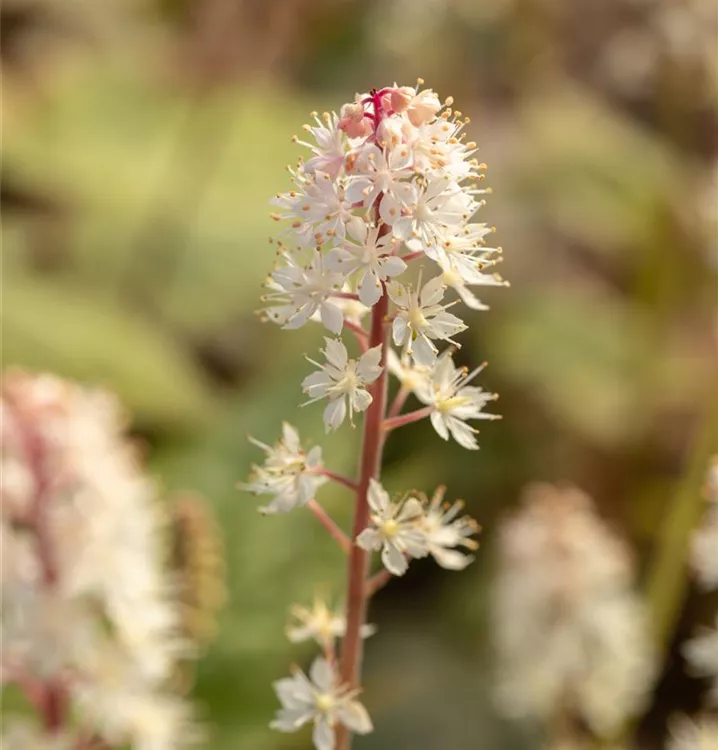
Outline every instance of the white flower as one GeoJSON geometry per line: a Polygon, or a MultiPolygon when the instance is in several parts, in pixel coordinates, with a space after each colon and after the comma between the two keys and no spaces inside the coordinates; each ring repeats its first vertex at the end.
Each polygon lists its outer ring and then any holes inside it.
{"type": "Polygon", "coordinates": [[[478,543],[471,538],[480,530],[478,524],[468,516],[457,517],[464,506],[463,501],[457,501],[451,505],[442,503],[446,487],[440,486],[435,492],[430,501],[424,501],[424,512],[419,525],[425,537],[429,553],[441,567],[452,570],[462,570],[473,560],[473,556],[463,554],[453,548],[461,546],[473,551],[478,548],[478,543]]]}
{"type": "Polygon", "coordinates": [[[428,553],[425,537],[416,524],[423,517],[423,509],[418,499],[410,497],[402,502],[392,504],[388,494],[379,482],[371,479],[367,498],[371,511],[371,525],[361,532],[357,538],[356,543],[365,550],[382,550],[381,555],[382,561],[387,570],[397,576],[403,575],[408,567],[407,557],[414,558],[425,557],[428,553]]]}
{"type": "Polygon", "coordinates": [[[293,256],[285,252],[282,256],[287,264],[274,270],[266,284],[270,292],[264,296],[263,300],[275,303],[264,310],[267,319],[282,326],[286,329],[297,329],[304,325],[317,311],[325,327],[333,333],[339,334],[343,326],[343,314],[341,308],[331,296],[333,292],[340,290],[343,280],[342,276],[325,268],[324,260],[319,251],[314,251],[309,266],[302,267],[293,256]]]}
{"type": "Polygon", "coordinates": [[[15,496],[12,504],[1,504],[2,629],[3,679],[11,681],[15,672],[42,686],[47,680],[60,681],[75,715],[108,744],[167,750],[184,745],[185,729],[154,713],[151,725],[137,722],[119,708],[136,695],[146,702],[171,700],[187,712],[185,700],[168,692],[168,681],[179,659],[189,655],[182,633],[181,613],[166,565],[166,520],[153,483],[143,474],[136,450],[124,434],[126,421],[116,401],[109,394],[88,390],[51,376],[33,376],[18,372],[4,376],[2,386],[3,434],[0,473],[4,474],[5,461],[20,462],[33,481],[21,483],[25,497],[15,496]],[[123,669],[111,669],[115,686],[111,732],[98,712],[103,704],[106,655],[123,669]],[[97,708],[97,712],[76,710],[80,705],[97,708]],[[150,742],[160,732],[162,740],[150,742]]]}
{"type": "Polygon", "coordinates": [[[393,241],[391,235],[379,236],[380,227],[371,227],[361,218],[355,217],[348,223],[347,232],[353,243],[346,242],[331,250],[327,259],[327,267],[331,270],[336,270],[345,275],[357,273],[357,283],[360,302],[367,307],[373,306],[382,297],[382,286],[381,282],[405,272],[406,264],[402,259],[391,254],[393,241]]]}
{"type": "Polygon", "coordinates": [[[667,746],[667,750],[713,750],[718,747],[718,720],[714,717],[705,716],[695,721],[687,716],[673,717],[670,723],[670,740],[667,746]]]}
{"type": "Polygon", "coordinates": [[[710,702],[718,705],[718,615],[715,616],[715,628],[703,628],[691,639],[683,645],[683,654],[691,666],[694,673],[699,676],[713,678],[713,685],[709,698],[710,702]]]}
{"type": "Polygon", "coordinates": [[[303,380],[302,388],[310,398],[306,405],[327,397],[330,401],[323,414],[327,432],[337,429],[344,421],[348,404],[351,423],[354,411],[363,412],[372,401],[372,396],[364,387],[373,382],[380,374],[382,369],[379,365],[382,347],[378,346],[368,350],[357,360],[349,359],[346,348],[341,341],[325,338],[326,345],[323,351],[327,362],[324,366],[310,359],[308,360],[320,369],[303,380]]]}
{"type": "Polygon", "coordinates": [[[387,286],[387,293],[398,309],[393,322],[392,331],[394,343],[398,346],[403,346],[407,354],[413,355],[415,362],[420,365],[430,366],[434,363],[438,350],[433,340],[444,340],[454,343],[451,336],[466,330],[467,326],[456,316],[446,311],[449,306],[440,304],[446,288],[441,277],[434,277],[418,291],[412,291],[398,282],[390,282],[387,286]]]}
{"type": "Polygon", "coordinates": [[[387,370],[398,379],[402,388],[410,392],[417,393],[430,387],[433,368],[426,366],[418,365],[406,354],[399,357],[393,349],[389,348],[387,352],[387,370]]]}
{"type": "Polygon", "coordinates": [[[325,172],[317,170],[312,174],[294,175],[298,190],[276,196],[272,202],[286,212],[275,217],[279,219],[285,218],[291,220],[294,234],[301,246],[321,245],[328,239],[335,237],[343,238],[345,233],[345,225],[352,215],[351,205],[345,196],[343,180],[334,178],[325,172]]]}
{"type": "MultiPolygon", "coordinates": [[[[286,635],[291,642],[297,643],[312,639],[316,641],[325,651],[333,648],[335,639],[342,638],[346,631],[346,619],[343,613],[333,611],[321,597],[315,597],[311,608],[295,604],[290,611],[293,621],[286,627],[286,635]]],[[[371,636],[376,630],[375,626],[367,624],[361,628],[361,633],[364,638],[371,636]]]]}
{"type": "Polygon", "coordinates": [[[369,209],[381,193],[379,211],[381,219],[390,226],[400,216],[402,204],[411,202],[413,195],[411,186],[405,180],[413,175],[410,150],[406,146],[400,145],[394,148],[387,148],[386,152],[374,144],[369,144],[363,148],[352,162],[351,177],[346,190],[346,197],[352,204],[360,204],[369,209]]]}
{"type": "Polygon", "coordinates": [[[316,145],[296,139],[296,142],[312,150],[313,156],[303,164],[302,171],[307,174],[313,174],[317,172],[324,172],[335,180],[343,167],[345,152],[345,137],[343,133],[338,127],[338,117],[335,112],[331,114],[324,112],[321,119],[316,113],[312,113],[317,126],[304,125],[303,128],[315,138],[316,145]]]}
{"type": "Polygon", "coordinates": [[[321,446],[315,446],[307,454],[302,450],[299,436],[295,428],[284,421],[282,428],[282,438],[273,446],[269,446],[250,437],[250,441],[267,453],[263,466],[254,465],[249,483],[237,485],[241,489],[258,494],[275,495],[269,505],[260,509],[264,513],[288,512],[296,507],[302,506],[315,497],[316,490],[328,480],[320,472],[323,467],[321,446]]]}
{"type": "Polygon", "coordinates": [[[589,498],[577,488],[534,485],[528,489],[523,508],[503,525],[499,537],[499,566],[494,586],[492,607],[494,638],[499,670],[497,697],[501,710],[509,716],[550,721],[558,704],[585,721],[599,737],[612,737],[628,718],[642,712],[657,671],[645,606],[635,590],[635,573],[628,547],[598,517],[589,498]]]}
{"type": "Polygon", "coordinates": [[[442,235],[448,227],[462,225],[475,211],[479,204],[468,193],[447,177],[442,176],[430,180],[424,187],[420,188],[411,183],[411,192],[404,201],[402,215],[392,222],[392,232],[397,239],[403,240],[410,249],[427,251],[439,242],[442,235]]]}
{"type": "Polygon", "coordinates": [[[308,678],[301,670],[296,669],[292,677],[282,679],[274,683],[274,689],[282,705],[271,725],[273,729],[284,732],[293,732],[310,722],[314,723],[313,736],[313,743],[316,750],[335,750],[335,730],[338,724],[344,725],[352,732],[359,734],[367,734],[373,730],[371,719],[362,704],[356,700],[357,691],[341,685],[335,669],[327,659],[318,656],[313,663],[308,678]]]}
{"type": "Polygon", "coordinates": [[[487,393],[477,386],[468,385],[483,368],[483,364],[469,374],[466,368],[457,368],[454,363],[450,351],[446,351],[437,361],[432,371],[430,381],[416,392],[417,397],[424,403],[433,407],[430,420],[438,435],[447,441],[451,435],[462,447],[471,450],[479,449],[475,436],[477,430],[465,423],[470,419],[498,419],[498,415],[489,414],[482,411],[486,404],[496,398],[495,394],[487,393]]]}

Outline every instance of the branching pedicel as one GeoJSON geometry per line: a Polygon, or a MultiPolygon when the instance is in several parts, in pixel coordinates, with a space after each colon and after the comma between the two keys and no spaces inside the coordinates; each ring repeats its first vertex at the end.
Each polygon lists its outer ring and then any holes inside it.
{"type": "Polygon", "coordinates": [[[452,438],[466,449],[478,449],[472,420],[497,418],[482,411],[494,397],[472,383],[481,368],[470,372],[453,364],[454,337],[468,327],[452,310],[461,301],[473,309],[486,309],[470,289],[475,285],[504,285],[498,276],[484,271],[497,263],[500,250],[484,246],[491,227],[471,221],[488,190],[478,188],[485,166],[474,158],[476,143],[464,141],[465,120],[430,89],[393,86],[358,96],[337,114],[314,115],[315,125],[305,127],[315,142],[297,141],[313,154],[291,172],[295,188],[275,198],[277,220],[290,220],[289,241],[279,241],[280,263],[268,279],[265,317],[287,329],[298,329],[310,320],[321,323],[332,334],[302,386],[309,403],[326,400],[324,422],[328,433],[363,412],[363,444],[357,481],[338,476],[324,467],[319,447],[305,453],[295,430],[285,423],[281,440],[274,447],[258,444],[268,455],[244,489],[272,496],[265,513],[285,512],[302,505],[312,510],[348,555],[347,613],[336,616],[321,600],[311,609],[294,609],[302,624],[289,630],[294,640],[314,637],[324,652],[313,663],[309,677],[299,671],[274,685],[282,706],[272,726],[281,731],[293,731],[312,721],[316,750],[349,750],[352,733],[368,733],[373,726],[358,697],[368,597],[393,575],[403,575],[412,559],[432,556],[443,568],[463,569],[472,558],[455,548],[475,549],[476,522],[460,515],[462,504],[443,505],[443,487],[431,499],[412,493],[394,502],[379,481],[383,443],[390,431],[428,417],[441,439],[452,438]],[[347,536],[316,503],[315,492],[327,480],[339,481],[357,495],[352,535],[347,536]],[[430,262],[420,268],[416,286],[396,280],[422,259],[430,262]],[[370,578],[371,551],[380,551],[385,571],[370,578]],[[388,374],[396,375],[400,386],[393,404],[387,404],[388,374]],[[351,355],[340,337],[347,330],[357,343],[357,354],[351,355]],[[406,400],[413,394],[422,407],[403,413],[406,400]],[[338,660],[334,646],[335,637],[343,639],[338,660]]]}

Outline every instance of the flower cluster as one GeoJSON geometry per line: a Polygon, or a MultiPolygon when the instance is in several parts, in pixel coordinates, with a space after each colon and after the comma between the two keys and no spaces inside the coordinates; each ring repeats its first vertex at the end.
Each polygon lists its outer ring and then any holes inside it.
{"type": "MultiPolygon", "coordinates": [[[[702,525],[693,535],[692,562],[695,573],[704,589],[712,591],[718,590],[718,456],[713,458],[707,474],[704,493],[708,506],[702,525]]],[[[708,695],[708,704],[718,706],[718,613],[715,613],[713,627],[703,627],[688,641],[684,644],[683,653],[694,675],[712,680],[712,686],[708,695]]]]}
{"type": "Polygon", "coordinates": [[[500,537],[500,564],[494,595],[495,638],[499,662],[499,704],[508,715],[533,717],[546,722],[557,721],[556,710],[585,721],[597,735],[610,738],[628,717],[636,714],[641,708],[655,673],[647,620],[641,603],[633,589],[634,570],[626,547],[597,516],[590,499],[577,488],[534,485],[527,490],[523,509],[503,526],[500,537]]]}
{"type": "MultiPolygon", "coordinates": [[[[315,116],[315,124],[305,128],[316,142],[300,142],[311,150],[312,156],[292,171],[294,189],[273,199],[280,210],[274,218],[290,220],[289,241],[280,240],[279,264],[267,279],[266,318],[290,330],[317,319],[334,335],[340,335],[346,322],[354,329],[357,315],[346,303],[360,304],[365,311],[375,306],[387,295],[395,307],[392,326],[393,340],[417,365],[432,366],[437,358],[439,342],[453,342],[452,337],[467,328],[462,320],[447,309],[463,300],[470,308],[485,309],[471,291],[471,286],[504,284],[498,276],[484,271],[497,263],[499,249],[485,247],[485,236],[492,231],[486,224],[471,222],[487,190],[478,188],[485,167],[474,158],[476,144],[464,140],[463,130],[467,122],[431,91],[397,86],[364,95],[342,108],[340,115],[315,116]],[[395,280],[407,273],[409,264],[423,258],[440,273],[423,282],[421,274],[415,286],[395,280]],[[452,302],[444,300],[450,289],[458,295],[452,302]]],[[[320,366],[320,373],[306,379],[303,387],[312,400],[330,399],[324,417],[327,430],[337,429],[345,419],[347,402],[350,413],[366,409],[372,398],[364,387],[376,377],[376,367],[383,366],[374,355],[368,364],[369,378],[362,371],[362,360],[351,360],[338,340],[331,347],[327,339],[327,365],[320,366]]],[[[478,418],[474,414],[456,419],[478,418]]]]}
{"type": "MultiPolygon", "coordinates": [[[[140,471],[136,453],[122,436],[123,418],[114,400],[107,394],[89,391],[53,377],[11,373],[4,376],[1,395],[2,424],[0,546],[2,558],[2,681],[19,685],[31,698],[44,695],[40,703],[45,725],[57,735],[46,747],[64,747],[59,738],[71,730],[102,739],[103,745],[159,749],[181,747],[196,734],[190,722],[189,707],[170,690],[170,678],[188,649],[181,636],[180,614],[165,567],[163,534],[165,521],[152,484],[140,471]],[[81,726],[70,730],[68,724],[71,712],[80,717],[81,726]]],[[[8,737],[22,736],[33,729],[7,727],[8,737]]]]}
{"type": "Polygon", "coordinates": [[[478,524],[461,514],[462,503],[443,504],[443,487],[430,498],[413,492],[392,500],[380,481],[381,449],[389,432],[426,417],[443,440],[451,438],[469,451],[479,448],[473,421],[497,417],[483,410],[496,397],[473,382],[483,367],[471,371],[454,363],[459,336],[468,327],[454,310],[462,302],[474,310],[487,309],[472,290],[477,286],[505,284],[491,269],[499,260],[500,249],[485,246],[491,227],[473,220],[487,190],[480,187],[485,167],[475,158],[476,144],[465,139],[466,120],[420,81],[416,88],[396,85],[358,95],[338,113],[315,115],[313,124],[305,126],[310,157],[290,170],[294,189],[274,197],[275,220],[290,222],[278,239],[278,263],[266,281],[264,318],[287,329],[298,329],[312,320],[328,330],[321,358],[307,359],[316,369],[301,382],[308,404],[324,401],[324,429],[330,433],[364,413],[362,456],[356,481],[324,468],[319,447],[305,453],[295,430],[285,424],[281,441],[272,447],[254,441],[267,455],[243,489],[273,496],[264,513],[285,512],[303,506],[313,513],[348,555],[347,612],[336,613],[320,600],[311,608],[295,607],[287,634],[292,641],[315,640],[323,650],[307,677],[300,671],[274,685],[283,707],[272,726],[288,732],[313,721],[315,745],[320,750],[348,750],[351,733],[370,732],[371,722],[356,698],[359,685],[361,640],[370,632],[364,621],[367,598],[391,577],[403,575],[412,559],[431,557],[442,567],[460,571],[471,561],[478,524]],[[318,503],[314,495],[326,480],[334,480],[356,493],[355,520],[351,537],[341,530],[318,503]],[[378,551],[385,570],[367,578],[369,556],[378,551]],[[400,384],[392,405],[387,405],[388,375],[395,375],[400,384]],[[342,336],[345,332],[356,341],[357,354],[351,352],[342,336]],[[409,396],[417,400],[420,408],[402,411],[409,396]],[[335,650],[335,639],[343,639],[339,655],[335,650]]]}

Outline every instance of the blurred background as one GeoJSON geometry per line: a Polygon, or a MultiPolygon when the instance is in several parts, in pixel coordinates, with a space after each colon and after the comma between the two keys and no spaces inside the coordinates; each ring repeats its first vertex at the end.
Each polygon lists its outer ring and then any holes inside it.
{"type": "MultiPolygon", "coordinates": [[[[290,141],[312,110],[337,109],[357,92],[397,82],[412,86],[418,76],[467,114],[494,192],[479,218],[497,226],[509,289],[488,288],[481,297],[492,309],[468,319],[462,362],[490,362],[481,385],[500,394],[501,422],[486,423],[478,454],[439,441],[427,423],[403,431],[387,442],[385,484],[391,491],[446,483],[450,497],[463,497],[484,529],[476,564],[456,575],[422,561],[375,598],[370,619],[381,626],[367,652],[366,703],[379,730],[355,743],[362,750],[532,750],[540,745],[533,730],[504,722],[493,705],[489,599],[496,528],[529,480],[572,480],[592,495],[602,515],[632,546],[665,661],[647,713],[640,721],[641,748],[661,748],[669,715],[698,709],[705,684],[687,676],[678,644],[715,609],[716,600],[695,591],[684,565],[690,532],[701,511],[700,488],[711,452],[718,451],[716,316],[718,257],[718,11],[713,0],[110,0],[5,0],[2,7],[3,181],[3,366],[45,370],[114,389],[134,415],[133,430],[146,444],[151,469],[167,492],[192,490],[208,499],[225,539],[229,602],[218,621],[218,635],[199,667],[195,693],[216,750],[280,750],[308,747],[308,735],[277,736],[266,729],[276,703],[269,683],[312,654],[287,644],[282,632],[289,603],[309,601],[318,582],[340,594],[345,573],[333,546],[309,513],[262,519],[253,498],[234,489],[260,455],[245,440],[247,433],[271,444],[285,418],[324,448],[328,466],[351,474],[360,435],[347,427],[325,442],[319,408],[298,409],[301,378],[309,372],[301,354],[321,345],[319,326],[289,333],[257,321],[261,284],[273,261],[269,198],[289,185],[285,169],[300,153],[290,141]]],[[[329,486],[322,493],[332,514],[347,522],[350,497],[329,486]]]]}

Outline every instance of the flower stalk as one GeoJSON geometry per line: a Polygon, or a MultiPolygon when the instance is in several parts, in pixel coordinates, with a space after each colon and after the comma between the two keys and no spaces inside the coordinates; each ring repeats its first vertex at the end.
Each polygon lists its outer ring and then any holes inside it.
{"type": "Polygon", "coordinates": [[[363,432],[356,482],[325,468],[319,446],[305,450],[295,429],[285,422],[281,439],[273,447],[252,439],[267,454],[263,465],[255,467],[245,490],[273,496],[263,513],[284,513],[306,506],[348,554],[345,609],[337,613],[320,599],[310,608],[297,605],[290,610],[299,622],[287,630],[291,641],[315,639],[323,654],[315,659],[308,677],[299,675],[274,683],[281,706],[272,725],[278,731],[293,732],[312,722],[314,750],[350,750],[353,735],[372,731],[372,723],[359,701],[364,638],[374,630],[366,624],[368,599],[394,576],[403,576],[412,561],[430,557],[444,569],[461,570],[472,561],[478,524],[461,513],[462,503],[443,503],[443,487],[429,499],[422,493],[409,493],[393,499],[379,481],[384,441],[393,430],[428,418],[441,439],[452,439],[467,450],[477,450],[476,429],[468,421],[493,418],[482,410],[495,397],[471,382],[481,370],[454,365],[452,357],[461,344],[453,339],[468,327],[452,310],[461,302],[476,310],[487,309],[468,288],[477,285],[504,285],[498,278],[480,272],[499,249],[486,248],[483,238],[492,229],[470,219],[484,203],[475,197],[488,191],[476,188],[485,166],[472,157],[477,145],[464,139],[465,121],[430,89],[393,86],[358,95],[338,113],[313,114],[315,125],[304,126],[315,142],[295,141],[311,150],[311,158],[290,170],[295,188],[274,198],[277,220],[288,219],[291,242],[282,241],[278,264],[267,280],[263,317],[291,331],[313,321],[329,331],[319,359],[306,358],[316,369],[301,381],[308,405],[323,401],[325,430],[332,433],[361,415],[363,432]],[[315,501],[315,492],[330,479],[355,492],[352,530],[345,534],[315,501]],[[412,260],[424,259],[416,284],[399,282],[412,260]],[[399,379],[398,393],[388,406],[389,375],[399,379]],[[377,553],[385,570],[372,574],[372,553],[377,553]],[[402,413],[409,398],[419,400],[419,406],[402,413]],[[347,334],[354,351],[347,348],[341,334],[347,334]]]}

